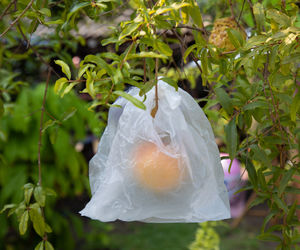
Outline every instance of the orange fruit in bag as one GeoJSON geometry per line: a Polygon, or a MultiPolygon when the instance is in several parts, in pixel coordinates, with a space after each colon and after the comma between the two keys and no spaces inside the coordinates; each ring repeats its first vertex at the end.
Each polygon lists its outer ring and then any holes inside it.
{"type": "Polygon", "coordinates": [[[138,146],[134,153],[134,166],[133,171],[134,175],[139,183],[144,187],[153,191],[158,192],[164,192],[173,190],[179,186],[181,181],[182,171],[180,167],[180,158],[175,158],[168,155],[162,152],[154,143],[147,142],[138,146]]]}

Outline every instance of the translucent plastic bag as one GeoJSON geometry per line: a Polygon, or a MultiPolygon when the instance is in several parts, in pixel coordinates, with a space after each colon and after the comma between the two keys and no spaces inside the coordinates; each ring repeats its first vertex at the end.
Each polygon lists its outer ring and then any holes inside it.
{"type": "MultiPolygon", "coordinates": [[[[108,123],[100,142],[97,153],[90,162],[89,176],[92,194],[91,200],[80,213],[85,216],[105,222],[119,219],[124,221],[165,222],[200,222],[230,218],[230,211],[227,191],[224,182],[224,177],[219,154],[211,127],[204,113],[191,96],[180,88],[176,91],[173,87],[160,80],[158,84],[158,96],[159,104],[155,119],[150,115],[155,103],[155,88],[148,92],[144,103],[148,109],[142,110],[123,98],[119,98],[114,104],[122,106],[122,108],[112,107],[109,112],[108,123]]],[[[140,89],[132,88],[128,93],[138,99],[143,100],[138,94],[140,89]]]]}

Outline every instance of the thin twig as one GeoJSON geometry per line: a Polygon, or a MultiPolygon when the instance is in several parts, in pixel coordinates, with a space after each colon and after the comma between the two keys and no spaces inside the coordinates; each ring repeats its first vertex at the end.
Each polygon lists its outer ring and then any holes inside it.
{"type": "Polygon", "coordinates": [[[282,9],[285,10],[286,6],[286,4],[285,0],[281,0],[282,5],[282,9]]]}
{"type": "Polygon", "coordinates": [[[41,164],[41,148],[42,144],[43,126],[43,119],[45,110],[45,106],[47,93],[49,83],[51,74],[51,70],[49,67],[47,77],[46,84],[44,92],[43,100],[41,110],[40,124],[39,133],[38,150],[38,163],[39,175],[39,179],[38,183],[41,187],[42,183],[42,178],[41,173],[42,169],[41,164]]]}
{"type": "Polygon", "coordinates": [[[247,0],[243,0],[242,7],[238,18],[237,23],[239,24],[240,19],[244,9],[245,1],[247,0]]]}
{"type": "Polygon", "coordinates": [[[10,8],[16,1],[17,0],[14,0],[10,2],[8,6],[7,6],[3,12],[0,17],[0,21],[7,13],[7,12],[10,8]]]}
{"type": "Polygon", "coordinates": [[[175,27],[173,28],[184,28],[198,31],[206,35],[209,33],[205,30],[207,29],[195,27],[186,25],[178,25],[175,27]]]}
{"type": "Polygon", "coordinates": [[[253,8],[253,4],[251,0],[247,0],[248,4],[249,4],[250,10],[254,24],[254,30],[257,26],[257,25],[255,17],[253,8]]]}
{"type": "Polygon", "coordinates": [[[27,11],[32,5],[34,1],[35,0],[31,0],[24,10],[22,12],[9,26],[0,36],[0,38],[6,34],[21,18],[27,11]]]}
{"type": "Polygon", "coordinates": [[[133,48],[133,47],[135,43],[135,41],[133,41],[130,46],[125,56],[120,65],[120,70],[121,70],[128,56],[133,48]]]}
{"type": "Polygon", "coordinates": [[[235,18],[234,9],[233,8],[233,4],[231,0],[228,0],[230,8],[232,18],[236,19],[235,18]]]}
{"type": "MultiPolygon", "coordinates": [[[[186,46],[184,42],[175,29],[172,29],[172,31],[180,42],[181,46],[186,50],[187,47],[186,46]]],[[[189,54],[191,55],[192,59],[195,63],[201,74],[202,74],[202,70],[201,67],[198,62],[196,58],[193,53],[189,54]]],[[[183,61],[183,57],[182,55],[182,59],[183,61]]]]}

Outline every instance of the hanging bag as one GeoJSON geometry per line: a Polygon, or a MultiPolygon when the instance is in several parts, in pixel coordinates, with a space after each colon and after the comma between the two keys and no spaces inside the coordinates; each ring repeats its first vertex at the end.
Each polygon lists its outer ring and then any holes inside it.
{"type": "MultiPolygon", "coordinates": [[[[99,144],[98,151],[90,162],[89,176],[92,195],[91,200],[80,213],[85,216],[105,222],[114,220],[154,222],[160,223],[167,222],[200,222],[230,218],[230,211],[227,191],[224,182],[224,176],[218,150],[210,124],[202,110],[190,95],[180,88],[176,91],[173,87],[160,80],[158,84],[158,97],[159,103],[155,118],[152,117],[151,112],[155,105],[155,89],[150,90],[145,101],[146,111],[138,108],[124,98],[117,99],[114,105],[119,105],[123,108],[113,107],[109,109],[108,123],[99,144]]],[[[133,88],[127,93],[140,100],[138,88],[133,88]]]]}

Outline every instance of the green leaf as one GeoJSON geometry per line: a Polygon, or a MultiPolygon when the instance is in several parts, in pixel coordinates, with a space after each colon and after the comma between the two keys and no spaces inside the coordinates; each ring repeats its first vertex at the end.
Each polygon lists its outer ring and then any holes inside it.
{"type": "Polygon", "coordinates": [[[290,54],[283,59],[281,63],[284,64],[293,63],[298,64],[300,61],[300,52],[296,53],[290,54]]]}
{"type": "Polygon", "coordinates": [[[44,241],[40,241],[38,245],[36,246],[34,250],[44,250],[44,241]]]}
{"type": "Polygon", "coordinates": [[[45,224],[44,219],[41,213],[41,210],[38,204],[39,203],[35,203],[31,205],[30,204],[30,208],[29,212],[30,218],[33,224],[34,229],[38,235],[39,235],[42,237],[44,236],[45,230],[45,224]]]}
{"type": "Polygon", "coordinates": [[[279,24],[281,26],[287,27],[291,26],[291,20],[288,16],[281,12],[275,9],[269,9],[267,12],[267,17],[271,19],[275,22],[279,24]]]}
{"type": "Polygon", "coordinates": [[[86,88],[90,96],[94,99],[96,95],[95,93],[94,84],[94,78],[93,78],[91,73],[89,72],[87,72],[86,88]]]}
{"type": "Polygon", "coordinates": [[[262,171],[262,169],[259,169],[257,172],[258,180],[263,190],[266,191],[268,190],[268,188],[265,177],[262,171]]]}
{"type": "Polygon", "coordinates": [[[4,212],[8,209],[9,209],[13,208],[17,206],[16,204],[6,204],[0,212],[0,214],[4,212]]]}
{"type": "Polygon", "coordinates": [[[202,16],[200,10],[199,6],[198,6],[197,2],[193,1],[191,2],[193,2],[193,6],[191,6],[188,8],[189,12],[190,15],[193,20],[194,23],[197,27],[202,28],[204,27],[203,24],[202,16]]]}
{"type": "Polygon", "coordinates": [[[292,103],[290,107],[290,112],[291,120],[295,122],[296,120],[296,116],[298,111],[300,107],[300,89],[299,87],[298,92],[296,95],[293,99],[292,103]]]}
{"type": "Polygon", "coordinates": [[[281,242],[281,238],[279,236],[269,233],[266,233],[259,235],[258,238],[260,240],[266,241],[270,241],[281,242]]]}
{"type": "Polygon", "coordinates": [[[62,72],[66,75],[69,80],[71,79],[71,72],[69,67],[64,61],[60,60],[55,60],[54,62],[58,65],[60,65],[62,69],[62,72]]]}
{"type": "Polygon", "coordinates": [[[114,91],[113,93],[126,99],[131,102],[131,103],[137,107],[142,109],[145,110],[146,110],[146,105],[145,107],[144,103],[139,100],[135,98],[129,94],[123,91],[114,91]]]}
{"type": "Polygon", "coordinates": [[[290,208],[286,218],[288,224],[291,224],[295,214],[297,207],[297,200],[295,200],[293,204],[290,208]]]}
{"type": "Polygon", "coordinates": [[[25,210],[21,217],[19,224],[19,229],[20,235],[24,235],[26,233],[28,224],[29,215],[28,210],[25,210]]]}
{"type": "Polygon", "coordinates": [[[142,24],[143,23],[138,22],[140,23],[132,22],[134,23],[127,24],[125,28],[122,31],[119,37],[119,41],[126,37],[127,36],[131,35],[131,34],[139,28],[142,24]]]}
{"type": "Polygon", "coordinates": [[[51,17],[51,10],[47,8],[43,8],[39,10],[39,12],[48,17],[51,17]]]}
{"type": "Polygon", "coordinates": [[[194,44],[192,45],[185,50],[183,58],[185,63],[186,63],[186,59],[191,52],[196,48],[199,46],[196,44],[194,44]]]}
{"type": "Polygon", "coordinates": [[[249,206],[249,208],[251,208],[258,205],[259,204],[263,203],[266,199],[265,197],[257,197],[254,201],[253,200],[249,206]]]}
{"type": "Polygon", "coordinates": [[[249,160],[248,158],[247,163],[245,166],[247,170],[251,184],[253,185],[254,189],[257,188],[257,175],[256,170],[252,163],[250,159],[249,160]]]}
{"type": "Polygon", "coordinates": [[[269,109],[269,106],[267,102],[265,101],[256,100],[254,101],[250,103],[249,103],[243,107],[243,109],[244,111],[249,110],[253,110],[257,108],[265,109],[269,109]]]}
{"type": "Polygon", "coordinates": [[[258,2],[253,6],[253,11],[257,25],[259,31],[262,31],[262,27],[263,27],[265,21],[264,8],[262,4],[258,2]]]}
{"type": "Polygon", "coordinates": [[[177,10],[184,7],[190,6],[190,4],[188,3],[174,3],[169,6],[164,7],[160,8],[159,9],[155,11],[153,16],[155,16],[163,14],[169,11],[177,10]]]}
{"type": "Polygon", "coordinates": [[[115,43],[119,41],[119,38],[117,37],[109,37],[107,38],[102,40],[101,42],[102,46],[105,46],[111,43],[115,43]]]}
{"type": "Polygon", "coordinates": [[[239,48],[243,45],[244,42],[243,38],[241,34],[238,30],[232,29],[228,29],[227,32],[229,38],[231,42],[237,50],[239,48]]]}
{"type": "Polygon", "coordinates": [[[68,22],[69,20],[73,14],[74,14],[81,9],[90,5],[92,3],[88,2],[80,2],[82,3],[77,3],[74,5],[73,6],[69,12],[68,11],[67,20],[68,22]]]}
{"type": "Polygon", "coordinates": [[[44,193],[45,191],[46,196],[56,196],[57,195],[55,191],[52,189],[48,188],[44,188],[44,193]]]}
{"type": "Polygon", "coordinates": [[[159,40],[155,40],[155,46],[158,51],[162,54],[165,54],[163,55],[170,57],[168,56],[172,56],[173,51],[172,50],[167,44],[159,40]]]}
{"type": "Polygon", "coordinates": [[[65,22],[61,19],[56,19],[58,20],[54,20],[46,22],[45,21],[45,25],[53,25],[58,24],[62,24],[65,22]]]}
{"type": "Polygon", "coordinates": [[[33,185],[32,187],[26,188],[24,189],[24,193],[25,203],[28,204],[29,204],[32,194],[32,193],[34,189],[33,185]]]}
{"type": "Polygon", "coordinates": [[[55,83],[54,90],[56,94],[59,94],[64,85],[64,84],[68,82],[68,79],[67,79],[65,77],[58,79],[55,83]]]}
{"type": "Polygon", "coordinates": [[[273,211],[267,215],[264,220],[261,228],[261,229],[262,234],[265,230],[265,228],[267,224],[277,213],[277,211],[273,211]]]}
{"type": "Polygon", "coordinates": [[[100,56],[90,55],[89,55],[84,58],[85,63],[86,62],[90,62],[94,63],[101,68],[105,69],[107,73],[111,76],[115,75],[114,74],[114,72],[113,67],[112,67],[105,62],[105,60],[103,60],[100,56]]]}
{"type": "Polygon", "coordinates": [[[159,54],[152,52],[147,52],[143,51],[137,54],[131,54],[127,56],[128,61],[129,59],[138,58],[161,58],[165,59],[169,58],[165,55],[159,54]]]}
{"type": "Polygon", "coordinates": [[[34,197],[38,204],[42,207],[46,206],[45,205],[46,197],[42,187],[38,185],[34,190],[34,197]]]}
{"type": "Polygon", "coordinates": [[[86,64],[84,65],[80,68],[80,69],[78,73],[77,79],[80,79],[82,75],[86,72],[87,69],[91,67],[92,68],[96,66],[92,64],[86,64]]]}
{"type": "Polygon", "coordinates": [[[62,98],[65,94],[66,94],[70,92],[74,86],[78,84],[78,82],[73,82],[69,84],[64,90],[61,95],[62,98]]]}
{"type": "Polygon", "coordinates": [[[284,211],[286,214],[288,211],[287,207],[284,203],[277,195],[273,195],[273,199],[278,207],[284,211]]]}
{"type": "Polygon", "coordinates": [[[176,81],[171,78],[167,77],[162,77],[164,78],[159,79],[167,83],[171,86],[175,88],[176,91],[178,91],[178,86],[176,81]]]}
{"type": "Polygon", "coordinates": [[[66,113],[65,113],[62,119],[62,121],[65,121],[71,118],[77,111],[78,110],[74,107],[73,107],[66,113]]]}
{"type": "Polygon", "coordinates": [[[45,241],[45,250],[54,250],[53,246],[52,245],[49,241],[45,241]]]}
{"type": "Polygon", "coordinates": [[[283,177],[280,182],[279,186],[278,191],[279,196],[281,196],[288,184],[292,179],[293,176],[296,170],[297,169],[293,167],[289,169],[289,170],[284,173],[283,177]]]}
{"type": "Polygon", "coordinates": [[[50,127],[51,127],[57,123],[57,121],[53,120],[49,119],[51,120],[46,121],[43,125],[42,132],[43,133],[50,127]]]}
{"type": "Polygon", "coordinates": [[[234,159],[236,154],[237,148],[237,144],[238,140],[237,135],[236,120],[235,116],[225,127],[226,140],[227,148],[231,160],[233,160],[234,159]]]}
{"type": "Polygon", "coordinates": [[[229,115],[231,115],[233,111],[233,107],[232,102],[229,96],[226,91],[222,88],[216,88],[215,91],[217,98],[222,106],[229,115]]]}
{"type": "Polygon", "coordinates": [[[50,226],[46,223],[45,224],[45,232],[50,233],[52,232],[52,230],[50,226]]]}

